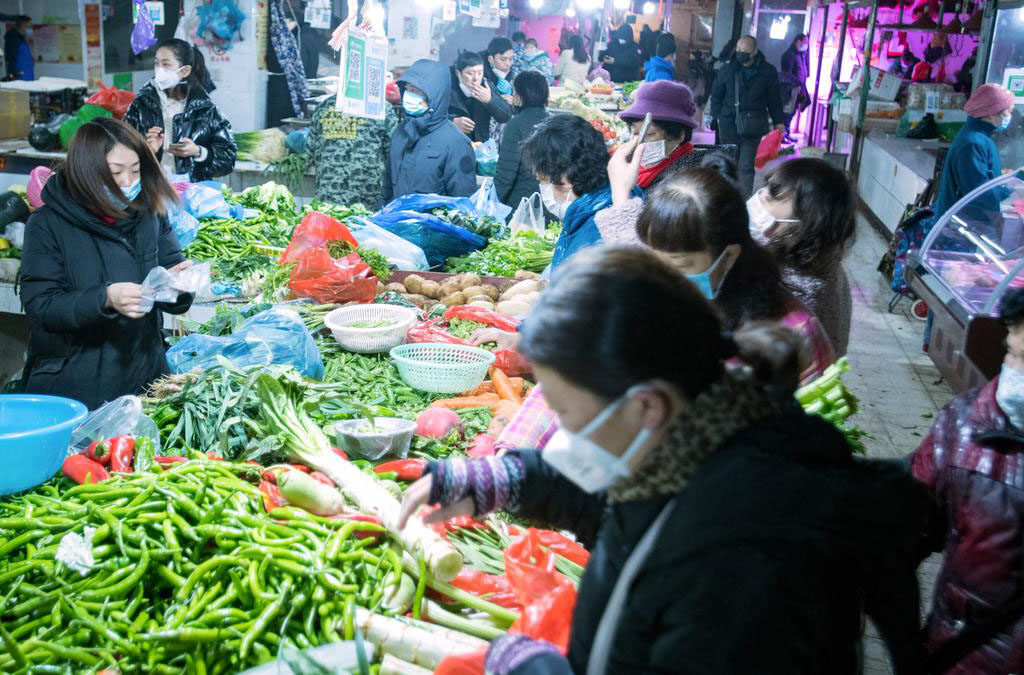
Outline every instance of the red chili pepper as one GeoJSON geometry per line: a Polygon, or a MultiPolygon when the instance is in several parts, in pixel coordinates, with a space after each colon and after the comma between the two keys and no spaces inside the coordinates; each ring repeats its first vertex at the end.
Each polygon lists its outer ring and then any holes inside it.
{"type": "Polygon", "coordinates": [[[385,473],[395,473],[397,479],[405,481],[415,481],[422,477],[424,471],[426,466],[426,461],[421,459],[403,459],[386,462],[378,465],[374,467],[374,472],[378,474],[385,473]]]}
{"type": "Polygon", "coordinates": [[[108,466],[111,460],[111,455],[109,441],[98,440],[100,441],[93,441],[88,447],[86,455],[90,459],[104,466],[108,466]]]}
{"type": "MultiPolygon", "coordinates": [[[[382,521],[378,518],[370,515],[346,513],[326,517],[331,520],[353,521],[368,523],[376,525],[382,525],[382,521]]],[[[383,536],[383,532],[365,531],[361,531],[357,530],[352,534],[358,539],[377,538],[383,536]]]]}
{"type": "Polygon", "coordinates": [[[163,465],[167,465],[183,463],[189,461],[188,458],[179,456],[157,456],[153,459],[159,464],[163,465]]]}
{"type": "Polygon", "coordinates": [[[64,460],[61,470],[64,475],[77,484],[102,482],[110,477],[106,469],[98,463],[90,459],[85,454],[76,454],[70,456],[64,460]]]}
{"type": "Polygon", "coordinates": [[[223,457],[218,456],[211,452],[207,454],[207,458],[210,460],[215,461],[225,461],[223,457]]]}
{"type": "Polygon", "coordinates": [[[313,479],[326,485],[333,488],[336,487],[335,483],[325,474],[319,471],[312,471],[309,475],[313,479]]]}
{"type": "Polygon", "coordinates": [[[345,452],[340,449],[336,448],[332,448],[332,451],[337,455],[343,459],[347,461],[349,460],[349,456],[345,452]]]}
{"type": "Polygon", "coordinates": [[[111,457],[110,466],[112,471],[123,473],[132,473],[134,456],[135,439],[129,436],[119,436],[110,440],[110,453],[111,457]]]}
{"type": "Polygon", "coordinates": [[[264,508],[267,513],[271,513],[275,509],[284,506],[288,504],[287,500],[282,496],[276,484],[272,483],[267,480],[260,481],[259,489],[262,494],[262,499],[264,508]]]}

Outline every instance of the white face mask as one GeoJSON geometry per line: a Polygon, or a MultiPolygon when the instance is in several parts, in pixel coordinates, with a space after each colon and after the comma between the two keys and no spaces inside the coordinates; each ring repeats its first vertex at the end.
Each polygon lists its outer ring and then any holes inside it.
{"type": "Polygon", "coordinates": [[[165,90],[170,89],[180,84],[181,79],[178,74],[184,67],[184,66],[175,70],[169,70],[158,67],[154,68],[154,82],[158,88],[165,90]]]}
{"type": "Polygon", "coordinates": [[[1024,373],[1010,366],[1003,364],[996,392],[996,400],[999,406],[1007,416],[1012,424],[1017,430],[1024,431],[1024,373]]]}
{"type": "Polygon", "coordinates": [[[564,219],[567,209],[576,198],[570,189],[569,197],[564,201],[558,201],[555,196],[552,183],[539,183],[539,192],[544,205],[552,215],[556,216],[560,221],[564,219]]]}
{"type": "Polygon", "coordinates": [[[641,167],[648,168],[657,165],[665,159],[667,155],[666,148],[664,139],[659,141],[644,143],[641,159],[641,167]]]}
{"type": "Polygon", "coordinates": [[[767,210],[762,199],[762,189],[751,196],[746,202],[750,224],[751,237],[759,244],[763,245],[767,244],[771,234],[778,223],[798,223],[798,219],[777,219],[767,210]]]}
{"type": "Polygon", "coordinates": [[[587,437],[606,422],[629,398],[631,394],[647,388],[641,386],[632,388],[624,395],[609,405],[581,430],[575,433],[568,431],[563,427],[553,435],[542,453],[542,459],[583,490],[592,494],[606,489],[618,481],[629,476],[631,472],[629,462],[635,454],[650,439],[651,431],[645,428],[640,431],[621,456],[616,457],[587,437]]]}

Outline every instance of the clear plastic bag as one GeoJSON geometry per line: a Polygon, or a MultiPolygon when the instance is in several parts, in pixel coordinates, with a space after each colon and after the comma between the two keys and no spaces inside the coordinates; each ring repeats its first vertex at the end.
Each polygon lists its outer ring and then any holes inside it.
{"type": "Polygon", "coordinates": [[[431,268],[441,267],[449,257],[459,257],[484,247],[487,242],[485,238],[462,228],[447,223],[432,215],[410,211],[397,211],[377,214],[370,219],[378,226],[420,247],[426,256],[428,264],[431,268]]]}
{"type": "Polygon", "coordinates": [[[512,211],[512,208],[500,202],[497,195],[493,180],[487,179],[475,193],[470,198],[478,215],[482,217],[489,216],[500,222],[504,222],[512,211]]]}
{"type": "Polygon", "coordinates": [[[194,265],[178,272],[172,272],[159,266],[150,271],[142,283],[142,298],[140,304],[140,310],[145,313],[150,312],[156,302],[172,303],[177,301],[178,297],[181,293],[190,293],[196,295],[200,295],[208,291],[211,284],[211,261],[194,265]]]}
{"type": "Polygon", "coordinates": [[[401,270],[426,270],[428,266],[426,255],[420,247],[378,226],[368,219],[363,217],[354,217],[349,219],[347,225],[349,230],[356,239],[359,245],[373,249],[385,256],[391,263],[401,270]]]}
{"type": "Polygon", "coordinates": [[[25,222],[16,221],[7,224],[3,232],[3,238],[9,241],[11,246],[18,249],[24,249],[24,242],[25,222]]]}
{"type": "Polygon", "coordinates": [[[184,373],[196,368],[206,369],[217,366],[221,357],[237,368],[252,366],[291,365],[304,376],[316,379],[323,378],[324,367],[314,340],[297,312],[283,307],[277,307],[257,314],[244,321],[235,332],[228,336],[218,337],[194,334],[186,336],[166,352],[171,370],[176,373],[184,373]]]}
{"type": "Polygon", "coordinates": [[[92,442],[110,439],[120,436],[130,436],[136,439],[147,438],[152,441],[156,454],[160,455],[160,434],[155,422],[143,412],[142,400],[137,396],[127,395],[106,403],[94,411],[79,425],[72,431],[68,454],[79,454],[85,452],[92,442]]]}
{"type": "Polygon", "coordinates": [[[509,223],[512,235],[522,232],[533,232],[539,234],[544,234],[546,227],[543,204],[540,194],[536,192],[529,197],[522,198],[509,223]]]}
{"type": "Polygon", "coordinates": [[[492,177],[495,175],[498,158],[498,146],[494,139],[489,140],[476,146],[475,152],[477,163],[477,175],[492,177]]]}
{"type": "Polygon", "coordinates": [[[187,212],[183,207],[176,203],[172,202],[167,204],[167,218],[178,240],[179,244],[183,249],[195,240],[200,226],[199,220],[187,212]]]}
{"type": "Polygon", "coordinates": [[[195,183],[188,186],[185,191],[183,198],[183,204],[185,209],[189,214],[198,219],[211,218],[234,218],[240,220],[244,218],[244,209],[241,205],[228,203],[221,191],[205,184],[195,183]]]}

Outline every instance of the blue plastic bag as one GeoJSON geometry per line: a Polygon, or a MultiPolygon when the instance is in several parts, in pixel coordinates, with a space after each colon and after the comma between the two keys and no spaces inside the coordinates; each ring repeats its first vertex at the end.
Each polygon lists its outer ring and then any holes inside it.
{"type": "Polygon", "coordinates": [[[424,213],[440,208],[456,209],[468,214],[477,214],[476,209],[471,199],[463,197],[451,197],[435,194],[412,194],[399,197],[382,208],[379,213],[383,214],[401,211],[408,211],[424,213]]]}
{"type": "Polygon", "coordinates": [[[293,154],[305,154],[307,150],[307,142],[309,131],[309,127],[293,131],[288,134],[285,139],[285,145],[293,154]]]}
{"type": "Polygon", "coordinates": [[[167,360],[173,373],[184,373],[196,368],[207,369],[219,365],[218,356],[224,357],[236,367],[279,365],[290,365],[303,375],[315,379],[322,379],[324,372],[324,366],[313,338],[298,313],[291,309],[276,307],[257,314],[244,321],[232,335],[221,337],[193,334],[182,339],[167,352],[167,360]]]}
{"type": "Polygon", "coordinates": [[[185,210],[182,206],[171,201],[167,206],[167,218],[178,240],[179,244],[183,249],[193,242],[196,238],[200,225],[199,221],[185,210]]]}
{"type": "Polygon", "coordinates": [[[484,247],[487,242],[485,238],[460,227],[451,225],[431,215],[409,211],[397,211],[387,213],[381,212],[371,217],[372,222],[384,229],[420,247],[426,256],[428,265],[432,268],[441,267],[449,257],[459,257],[484,247]]]}
{"type": "Polygon", "coordinates": [[[188,185],[183,196],[183,202],[185,210],[194,217],[198,219],[209,218],[232,218],[240,220],[245,218],[245,210],[241,205],[228,203],[221,191],[203,183],[196,183],[188,185]]]}
{"type": "Polygon", "coordinates": [[[357,216],[349,218],[346,222],[346,226],[356,239],[359,245],[373,249],[385,256],[389,262],[400,270],[426,270],[428,266],[427,258],[423,250],[415,244],[375,224],[367,218],[357,216]]]}
{"type": "Polygon", "coordinates": [[[242,25],[246,17],[233,0],[214,0],[207,4],[199,3],[196,9],[200,22],[196,33],[201,36],[208,31],[208,37],[212,38],[218,42],[222,48],[230,48],[230,44],[236,33],[240,33],[242,25]]]}
{"type": "Polygon", "coordinates": [[[138,17],[130,37],[130,43],[134,54],[138,54],[157,43],[155,36],[155,28],[147,7],[144,0],[134,0],[136,7],[138,17]]]}

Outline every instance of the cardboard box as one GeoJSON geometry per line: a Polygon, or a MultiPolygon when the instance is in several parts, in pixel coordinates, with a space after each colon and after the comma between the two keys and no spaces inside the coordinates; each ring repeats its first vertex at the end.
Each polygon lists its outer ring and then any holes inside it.
{"type": "MultiPolygon", "coordinates": [[[[886,73],[878,68],[870,67],[870,74],[869,99],[889,101],[894,101],[899,93],[900,88],[903,82],[903,78],[886,73]]],[[[852,96],[861,89],[863,69],[858,69],[853,75],[851,82],[845,95],[852,96]]]]}
{"type": "Polygon", "coordinates": [[[3,89],[0,93],[0,139],[27,139],[30,127],[31,115],[29,101],[29,93],[24,91],[15,91],[3,89]]]}

